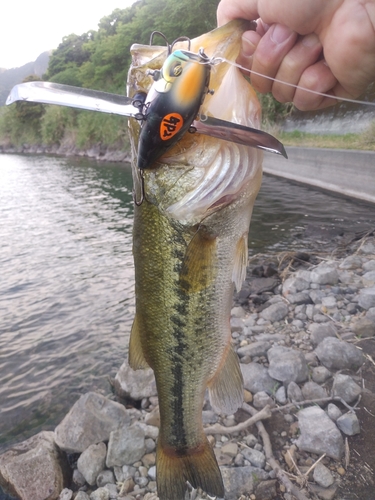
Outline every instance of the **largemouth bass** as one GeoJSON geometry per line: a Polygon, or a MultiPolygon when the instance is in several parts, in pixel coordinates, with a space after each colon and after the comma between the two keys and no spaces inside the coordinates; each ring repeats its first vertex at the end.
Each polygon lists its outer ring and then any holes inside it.
{"type": "MultiPolygon", "coordinates": [[[[239,290],[245,277],[248,254],[247,243],[251,213],[261,182],[262,151],[201,134],[185,134],[181,140],[145,170],[138,169],[138,141],[141,125],[135,120],[129,120],[133,159],[133,175],[137,199],[144,202],[135,207],[133,248],[135,267],[136,314],[130,338],[129,361],[134,369],[150,367],[154,370],[158,392],[161,422],[156,457],[158,495],[161,500],[184,500],[187,480],[195,488],[199,487],[209,494],[224,497],[223,481],[213,451],[203,431],[202,414],[205,392],[208,387],[211,405],[218,413],[233,414],[243,403],[243,382],[238,359],[231,345],[230,315],[235,285],[239,290]]],[[[202,113],[247,126],[259,128],[260,108],[255,92],[237,69],[226,62],[213,66],[209,86],[215,93],[206,96],[201,109],[202,113]]],[[[234,61],[239,53],[242,32],[249,26],[243,21],[235,21],[191,41],[191,52],[197,52],[201,46],[209,57],[218,56],[234,61]]],[[[133,61],[129,72],[128,89],[129,97],[148,91],[153,81],[148,70],[160,69],[167,55],[166,48],[136,45],[131,48],[133,61]]]]}

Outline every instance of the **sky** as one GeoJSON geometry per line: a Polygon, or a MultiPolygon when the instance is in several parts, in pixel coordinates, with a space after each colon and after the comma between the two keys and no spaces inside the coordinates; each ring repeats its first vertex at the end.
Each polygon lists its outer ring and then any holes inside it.
{"type": "Polygon", "coordinates": [[[123,9],[128,7],[136,0],[107,0],[103,1],[97,0],[65,0],[56,2],[52,0],[18,0],[14,3],[9,0],[5,0],[2,4],[0,10],[0,68],[8,69],[21,66],[36,59],[42,52],[52,49],[57,48],[63,37],[73,33],[79,35],[92,29],[96,31],[99,20],[112,13],[115,8],[123,9]]]}

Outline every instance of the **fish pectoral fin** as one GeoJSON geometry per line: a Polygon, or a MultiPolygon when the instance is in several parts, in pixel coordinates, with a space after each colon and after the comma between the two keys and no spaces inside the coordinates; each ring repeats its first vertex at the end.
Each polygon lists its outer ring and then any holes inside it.
{"type": "Polygon", "coordinates": [[[248,260],[248,233],[245,233],[240,239],[237,244],[237,245],[234,257],[234,264],[232,276],[232,280],[236,287],[237,292],[239,292],[246,277],[246,271],[248,260]]]}
{"type": "Polygon", "coordinates": [[[180,275],[180,281],[182,286],[189,292],[198,292],[210,286],[217,272],[215,264],[215,260],[217,248],[217,239],[214,237],[205,233],[203,229],[198,229],[189,243],[187,247],[180,275]]]}
{"type": "Polygon", "coordinates": [[[227,353],[226,358],[209,384],[208,388],[211,406],[215,412],[229,415],[235,413],[239,407],[241,407],[243,403],[243,379],[238,357],[234,351],[232,346],[230,345],[227,353]]]}
{"type": "Polygon", "coordinates": [[[139,327],[139,323],[136,315],[133,323],[130,336],[129,347],[129,365],[133,370],[150,368],[144,356],[142,348],[139,327]]]}
{"type": "Polygon", "coordinates": [[[160,444],[160,439],[158,443],[156,458],[157,482],[158,496],[160,500],[179,500],[185,498],[185,494],[187,489],[186,482],[188,481],[195,488],[200,488],[209,495],[221,498],[224,498],[224,488],[220,470],[215,457],[213,450],[206,437],[202,436],[202,442],[197,448],[184,450],[184,454],[179,456],[177,450],[173,453],[169,454],[160,444]]]}

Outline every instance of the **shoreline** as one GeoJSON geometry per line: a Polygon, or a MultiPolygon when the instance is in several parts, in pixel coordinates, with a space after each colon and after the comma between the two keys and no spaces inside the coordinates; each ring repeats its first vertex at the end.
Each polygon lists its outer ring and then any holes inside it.
{"type": "MultiPolygon", "coordinates": [[[[258,261],[251,264],[245,285],[234,301],[231,320],[232,340],[239,357],[245,382],[245,400],[254,412],[263,411],[264,422],[245,429],[238,429],[250,417],[245,407],[232,416],[216,415],[206,401],[203,416],[209,439],[222,470],[228,500],[268,500],[274,498],[288,499],[288,483],[274,468],[265,439],[268,435],[277,467],[297,477],[297,472],[286,453],[287,449],[301,474],[307,473],[308,487],[292,478],[292,483],[300,490],[303,500],[312,498],[351,499],[350,492],[359,492],[364,500],[374,490],[373,473],[369,474],[364,462],[374,471],[375,459],[371,450],[375,441],[372,418],[364,409],[375,415],[375,377],[370,374],[375,353],[375,239],[369,236],[362,241],[352,243],[339,257],[289,254],[280,266],[280,255],[257,256],[258,261]],[[347,459],[344,443],[347,439],[352,459],[347,459]],[[310,405],[305,402],[317,400],[321,403],[310,405]],[[353,449],[359,453],[361,458],[356,457],[353,449]]],[[[116,498],[156,500],[155,465],[155,443],[158,432],[158,404],[152,372],[134,372],[124,363],[114,381],[115,397],[106,398],[93,392],[83,395],[53,432],[36,436],[0,455],[0,479],[3,484],[5,464],[9,470],[18,448],[18,457],[29,457],[41,443],[58,464],[60,481],[53,480],[60,488],[51,498],[90,500],[116,498]],[[117,412],[115,421],[107,427],[110,412],[117,412]],[[125,444],[115,451],[115,442],[125,444]]],[[[38,493],[21,495],[17,489],[19,498],[26,500],[39,500],[38,493]]],[[[45,477],[32,479],[41,490],[48,481],[45,477]]]]}
{"type": "MultiPolygon", "coordinates": [[[[323,148],[286,146],[288,160],[277,155],[269,154],[264,154],[263,171],[266,174],[282,178],[320,189],[347,197],[375,204],[375,184],[373,180],[375,172],[375,151],[334,149],[330,148],[323,148]]],[[[93,145],[87,148],[79,148],[70,141],[66,141],[61,144],[49,146],[41,145],[32,145],[12,146],[0,145],[0,154],[29,154],[52,155],[67,157],[83,157],[99,161],[131,163],[131,151],[123,151],[114,146],[93,145]]]]}

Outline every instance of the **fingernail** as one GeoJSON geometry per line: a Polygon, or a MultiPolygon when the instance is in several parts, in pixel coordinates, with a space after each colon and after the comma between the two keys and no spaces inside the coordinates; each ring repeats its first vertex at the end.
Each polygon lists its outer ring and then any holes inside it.
{"type": "Polygon", "coordinates": [[[310,48],[315,46],[320,43],[319,37],[315,34],[312,33],[312,34],[307,35],[302,38],[302,44],[307,47],[310,48]]]}
{"type": "Polygon", "coordinates": [[[293,33],[294,32],[287,27],[283,25],[279,24],[275,24],[272,31],[271,36],[271,40],[277,44],[280,44],[288,40],[288,39],[293,33]]]}
{"type": "Polygon", "coordinates": [[[244,37],[242,37],[242,55],[246,57],[252,56],[254,53],[256,46],[255,44],[254,44],[248,39],[244,37]]]}

